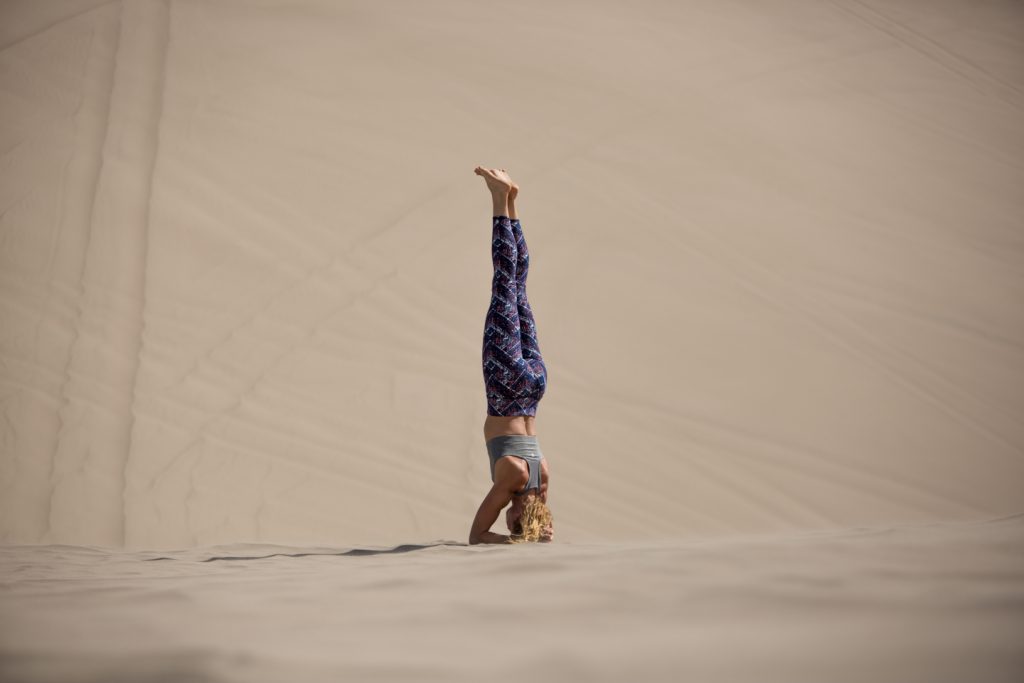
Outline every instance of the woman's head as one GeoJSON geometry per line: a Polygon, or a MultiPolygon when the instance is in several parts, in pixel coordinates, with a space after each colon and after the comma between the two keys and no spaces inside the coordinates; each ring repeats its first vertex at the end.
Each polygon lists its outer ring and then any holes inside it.
{"type": "Polygon", "coordinates": [[[536,493],[531,492],[524,496],[515,498],[507,513],[506,522],[513,542],[546,542],[553,540],[553,519],[549,509],[536,493]]]}

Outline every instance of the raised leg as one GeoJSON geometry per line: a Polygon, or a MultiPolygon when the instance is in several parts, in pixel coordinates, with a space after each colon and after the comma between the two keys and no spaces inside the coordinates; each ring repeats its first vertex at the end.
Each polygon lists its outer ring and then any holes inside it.
{"type": "Polygon", "coordinates": [[[519,190],[518,185],[509,178],[510,184],[506,202],[517,246],[517,268],[516,272],[517,290],[517,304],[520,321],[522,350],[524,358],[528,360],[534,359],[542,362],[542,358],[538,343],[535,319],[526,294],[526,283],[529,267],[529,253],[516,206],[519,190]]]}
{"type": "Polygon", "coordinates": [[[490,414],[514,414],[506,411],[514,409],[515,385],[521,376],[524,362],[521,345],[520,323],[517,302],[516,263],[516,244],[508,216],[493,216],[492,221],[492,235],[491,252],[494,271],[492,281],[491,298],[485,321],[482,356],[484,376],[490,414]]]}
{"type": "Polygon", "coordinates": [[[523,357],[528,360],[533,359],[542,360],[538,341],[536,324],[533,312],[528,300],[526,286],[530,257],[521,223],[518,219],[511,219],[511,224],[517,247],[516,275],[517,295],[517,310],[520,322],[520,332],[523,357]]]}
{"type": "MultiPolygon", "coordinates": [[[[535,324],[532,311],[525,296],[525,276],[528,270],[528,256],[520,225],[518,236],[508,215],[495,213],[492,218],[492,234],[491,253],[494,270],[490,303],[485,322],[482,353],[483,368],[489,415],[510,416],[518,415],[535,416],[537,404],[546,389],[546,371],[537,346],[535,324]],[[521,238],[524,253],[518,253],[521,238]]],[[[507,199],[512,182],[501,169],[478,168],[476,172],[484,177],[492,193],[495,208],[514,208],[507,199]]]]}

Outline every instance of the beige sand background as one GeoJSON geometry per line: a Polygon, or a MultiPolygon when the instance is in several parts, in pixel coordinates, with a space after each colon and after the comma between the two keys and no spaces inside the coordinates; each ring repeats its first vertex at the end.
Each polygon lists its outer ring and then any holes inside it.
{"type": "MultiPolygon", "coordinates": [[[[732,646],[667,648],[692,590],[709,602],[685,623],[697,630],[714,613],[756,641],[748,615],[788,614],[805,638],[851,603],[864,612],[875,655],[893,642],[884,577],[904,577],[913,626],[977,609],[974,635],[959,651],[932,630],[892,656],[889,680],[963,680],[951,661],[1012,680],[1021,650],[1006,645],[1007,623],[1023,626],[1024,444],[1024,7],[1018,1],[886,0],[436,2],[4,0],[0,5],[0,531],[9,601],[1,615],[3,652],[21,657],[33,629],[71,628],[48,652],[70,652],[89,632],[108,645],[159,635],[160,593],[130,592],[113,567],[122,560],[147,581],[177,577],[182,629],[204,617],[185,608],[206,603],[197,567],[255,567],[258,580],[302,580],[307,619],[324,600],[302,564],[370,578],[380,569],[378,635],[405,619],[442,622],[483,648],[491,615],[523,616],[548,599],[560,633],[588,634],[638,599],[650,624],[619,623],[648,644],[601,670],[583,658],[587,643],[548,638],[550,679],[677,674],[667,656],[728,654],[732,646]],[[522,185],[520,209],[532,256],[530,290],[550,382],[536,425],[549,466],[558,544],[545,549],[429,547],[408,553],[332,558],[194,564],[196,557],[267,555],[266,547],[344,549],[462,541],[488,483],[479,343],[489,294],[490,203],[474,165],[503,165],[522,185]],[[463,575],[473,597],[521,576],[534,576],[529,606],[507,597],[484,608],[428,581],[463,575]],[[128,620],[96,631],[93,605],[116,586],[139,598],[128,620]],[[718,575],[715,561],[686,568],[712,542],[736,572],[727,605],[700,587],[718,575]],[[888,535],[937,550],[889,563],[888,535]],[[761,574],[747,560],[761,537],[775,558],[761,574]],[[791,569],[801,577],[796,603],[773,592],[791,569]],[[817,599],[827,585],[853,590],[845,604],[817,599]],[[436,609],[412,617],[402,609],[427,595],[436,609]],[[181,554],[178,563],[144,561],[157,550],[181,554]],[[50,612],[31,598],[66,591],[50,612]],[[816,533],[847,549],[822,556],[816,533]],[[99,583],[77,582],[75,567],[89,566],[99,583]],[[947,596],[942,571],[957,576],[957,597],[947,596]]],[[[862,681],[822,659],[820,678],[798,647],[789,666],[719,670],[722,675],[862,681]]],[[[421,668],[413,647],[386,676],[473,680],[477,669],[421,668]]],[[[376,649],[318,649],[325,660],[370,663],[376,649]]],[[[54,676],[39,657],[6,670],[12,676],[54,676]]],[[[366,627],[366,605],[333,626],[350,635],[366,627]]],[[[286,641],[267,632],[246,642],[251,656],[286,641]]],[[[355,602],[366,587],[355,580],[333,587],[355,602]]],[[[201,665],[189,675],[222,681],[221,667],[201,665]]],[[[269,602],[262,621],[285,626],[269,602]]],[[[70,662],[82,676],[115,676],[70,662]]],[[[456,637],[437,653],[466,652],[456,637]]],[[[616,653],[595,636],[593,652],[616,653]]]]}

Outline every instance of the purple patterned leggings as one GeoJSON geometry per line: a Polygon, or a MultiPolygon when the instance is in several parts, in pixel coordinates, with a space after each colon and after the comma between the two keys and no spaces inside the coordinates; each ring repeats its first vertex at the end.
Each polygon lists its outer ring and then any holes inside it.
{"type": "Polygon", "coordinates": [[[529,263],[529,255],[520,222],[504,216],[494,216],[492,223],[492,260],[494,268],[491,299],[485,322],[482,353],[483,371],[489,415],[506,416],[523,415],[534,416],[546,388],[546,370],[538,345],[535,321],[526,293],[526,281],[529,263]]]}

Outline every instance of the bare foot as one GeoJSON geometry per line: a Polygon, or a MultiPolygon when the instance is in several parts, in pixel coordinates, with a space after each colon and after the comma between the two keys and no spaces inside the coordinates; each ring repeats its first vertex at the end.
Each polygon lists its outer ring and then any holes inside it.
{"type": "Polygon", "coordinates": [[[493,194],[497,193],[507,195],[510,193],[514,184],[506,172],[502,169],[489,169],[478,166],[474,171],[474,173],[483,177],[488,187],[493,194]]]}

